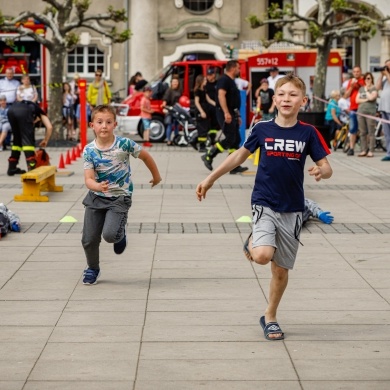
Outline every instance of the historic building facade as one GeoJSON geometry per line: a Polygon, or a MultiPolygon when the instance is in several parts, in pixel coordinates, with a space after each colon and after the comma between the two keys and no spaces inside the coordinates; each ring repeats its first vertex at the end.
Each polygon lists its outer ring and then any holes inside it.
{"type": "MultiPolygon", "coordinates": [[[[146,79],[150,79],[157,74],[162,67],[171,61],[186,58],[225,58],[225,43],[236,48],[257,45],[262,38],[267,38],[272,28],[264,27],[257,29],[251,29],[246,19],[249,14],[263,15],[269,3],[278,2],[282,4],[282,0],[112,0],[109,3],[115,8],[124,8],[129,15],[128,22],[121,24],[118,28],[130,28],[133,34],[130,40],[123,44],[112,45],[110,41],[90,31],[80,31],[80,42],[74,50],[68,53],[68,60],[65,65],[64,78],[71,79],[76,72],[86,79],[92,79],[96,67],[102,67],[105,75],[110,82],[114,91],[125,87],[130,76],[137,71],[141,71],[146,79]]],[[[367,42],[361,42],[356,39],[343,39],[333,45],[345,48],[346,55],[345,64],[347,68],[359,63],[363,70],[368,70],[390,57],[390,23],[367,42]]],[[[27,5],[32,6],[25,0],[15,0],[11,2],[3,2],[0,8],[4,15],[15,15],[26,9],[27,5]]],[[[310,16],[316,12],[316,0],[293,0],[295,7],[301,15],[310,16]]],[[[388,0],[369,0],[365,3],[376,4],[380,18],[388,13],[388,0]]],[[[107,2],[92,0],[91,12],[97,13],[106,11],[107,2]]],[[[298,27],[291,33],[303,40],[308,39],[307,31],[298,27]]],[[[37,12],[47,5],[43,2],[34,2],[37,12]]],[[[46,61],[51,61],[48,55],[46,61]]]]}

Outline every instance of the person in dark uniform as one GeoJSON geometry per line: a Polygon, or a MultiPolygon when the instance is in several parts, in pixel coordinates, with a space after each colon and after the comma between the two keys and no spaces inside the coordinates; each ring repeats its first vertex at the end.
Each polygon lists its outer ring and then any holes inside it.
{"type": "MultiPolygon", "coordinates": [[[[235,60],[227,61],[225,73],[217,82],[216,88],[217,92],[216,110],[218,122],[225,137],[222,141],[218,141],[215,145],[211,147],[207,153],[201,157],[207,169],[212,170],[212,163],[217,154],[222,152],[227,149],[229,154],[234,152],[238,148],[241,141],[239,131],[241,120],[239,111],[241,102],[240,93],[234,80],[240,73],[240,66],[239,62],[235,60]]],[[[238,166],[229,173],[233,174],[245,171],[249,168],[238,166]]]]}
{"type": "Polygon", "coordinates": [[[42,120],[46,128],[46,134],[44,140],[41,141],[40,146],[42,147],[46,147],[51,135],[52,130],[50,122],[40,107],[35,103],[23,100],[24,101],[16,102],[8,109],[8,118],[13,131],[13,142],[11,150],[11,155],[8,160],[9,164],[7,175],[12,176],[16,174],[22,174],[27,172],[17,167],[22,150],[25,155],[28,172],[36,167],[35,150],[34,123],[38,117],[42,120]]]}
{"type": "Polygon", "coordinates": [[[196,121],[198,133],[198,137],[192,140],[190,143],[194,148],[194,149],[198,150],[197,146],[199,142],[199,152],[203,153],[207,152],[206,145],[208,132],[210,125],[210,114],[209,105],[204,88],[207,81],[203,75],[198,75],[195,80],[194,93],[194,101],[196,109],[196,121]]]}
{"type": "Polygon", "coordinates": [[[220,129],[216,115],[216,103],[217,99],[216,94],[216,86],[217,82],[216,77],[216,71],[214,67],[207,68],[206,77],[207,81],[204,88],[207,96],[208,108],[210,119],[208,134],[209,141],[211,145],[214,145],[216,140],[217,134],[220,129]]]}

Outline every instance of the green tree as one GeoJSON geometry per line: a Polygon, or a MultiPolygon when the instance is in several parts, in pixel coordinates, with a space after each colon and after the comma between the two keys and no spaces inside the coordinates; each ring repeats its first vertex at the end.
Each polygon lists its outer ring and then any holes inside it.
{"type": "MultiPolygon", "coordinates": [[[[61,85],[64,72],[64,65],[68,51],[74,48],[79,40],[78,29],[88,29],[109,38],[114,43],[121,43],[130,39],[131,33],[129,29],[117,30],[117,24],[128,20],[124,9],[116,10],[110,5],[106,12],[94,15],[88,12],[93,0],[41,0],[48,5],[43,12],[25,11],[15,16],[3,16],[0,10],[0,29],[5,32],[17,33],[21,36],[28,36],[46,47],[50,54],[50,85],[61,85]],[[22,24],[32,17],[52,32],[44,36],[37,34],[31,29],[22,24]]],[[[55,140],[59,138],[62,121],[62,88],[57,87],[50,90],[50,101],[48,114],[53,124],[55,140]]]]}
{"type": "MultiPolygon", "coordinates": [[[[316,0],[318,7],[318,12],[313,17],[306,17],[298,14],[291,3],[286,1],[282,9],[278,4],[272,3],[268,9],[266,15],[260,18],[255,15],[250,15],[247,19],[253,28],[257,28],[265,25],[274,24],[280,29],[271,39],[262,41],[266,48],[275,42],[286,42],[305,47],[317,49],[317,53],[315,69],[315,76],[313,88],[313,95],[321,98],[325,98],[325,87],[327,71],[327,63],[333,40],[342,37],[353,37],[367,40],[376,34],[378,28],[382,27],[384,23],[389,17],[379,19],[375,6],[353,3],[346,0],[316,0]],[[307,30],[310,36],[310,40],[303,42],[293,37],[288,37],[283,34],[283,28],[287,26],[290,30],[297,26],[297,24],[303,25],[307,30]]],[[[314,111],[323,111],[324,104],[314,98],[313,107],[314,111]]]]}

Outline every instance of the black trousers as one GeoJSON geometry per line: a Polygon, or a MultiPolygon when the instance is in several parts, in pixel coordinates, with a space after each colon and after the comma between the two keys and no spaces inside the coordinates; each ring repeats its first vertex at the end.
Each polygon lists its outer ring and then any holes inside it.
{"type": "Polygon", "coordinates": [[[18,162],[22,151],[24,152],[28,166],[30,165],[29,161],[31,161],[31,168],[35,167],[35,147],[34,124],[34,116],[35,108],[33,104],[34,103],[22,101],[23,102],[16,102],[10,106],[8,113],[8,117],[13,133],[13,144],[12,144],[10,161],[18,162]]]}
{"type": "Polygon", "coordinates": [[[223,111],[217,107],[217,118],[220,126],[225,137],[226,138],[218,142],[221,147],[226,150],[238,149],[240,144],[241,140],[239,129],[238,117],[233,114],[232,117],[232,121],[226,124],[223,111]]]}

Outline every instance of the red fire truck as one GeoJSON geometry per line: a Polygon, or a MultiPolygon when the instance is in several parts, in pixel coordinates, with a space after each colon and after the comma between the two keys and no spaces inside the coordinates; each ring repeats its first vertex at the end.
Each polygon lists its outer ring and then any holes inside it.
{"type": "MultiPolygon", "coordinates": [[[[37,88],[39,96],[39,100],[43,108],[47,109],[46,66],[46,48],[42,45],[29,37],[17,37],[18,35],[14,33],[8,33],[0,32],[0,77],[4,77],[5,70],[8,68],[13,68],[15,78],[19,80],[23,74],[29,74],[31,81],[37,88]],[[10,38],[16,38],[14,44],[11,46],[7,44],[10,38]]],[[[33,20],[28,20],[23,25],[32,29],[38,34],[45,35],[45,26],[41,24],[37,23],[33,20]]]]}
{"type": "MultiPolygon", "coordinates": [[[[278,66],[280,74],[285,74],[289,72],[293,72],[301,77],[305,82],[310,96],[314,78],[316,51],[312,50],[304,50],[300,51],[276,52],[263,53],[244,60],[238,60],[241,64],[241,77],[251,82],[252,90],[248,97],[246,104],[247,118],[249,124],[252,116],[252,108],[255,104],[254,92],[260,84],[260,80],[269,76],[269,68],[278,66]]],[[[151,140],[155,142],[164,141],[165,135],[164,114],[161,107],[163,94],[170,83],[172,76],[175,75],[179,77],[183,95],[189,97],[193,102],[193,89],[196,77],[200,74],[205,75],[208,68],[212,67],[216,69],[217,78],[222,74],[227,61],[214,60],[196,61],[184,61],[172,62],[150,81],[153,90],[152,107],[154,111],[152,120],[150,136],[151,140]]],[[[143,95],[142,93],[135,93],[124,100],[121,105],[129,108],[126,116],[120,118],[124,132],[137,132],[142,136],[142,122],[140,116],[140,101],[143,95]]],[[[328,96],[331,90],[341,88],[342,60],[338,51],[332,51],[328,59],[328,67],[326,87],[326,95],[328,96]]]]}

